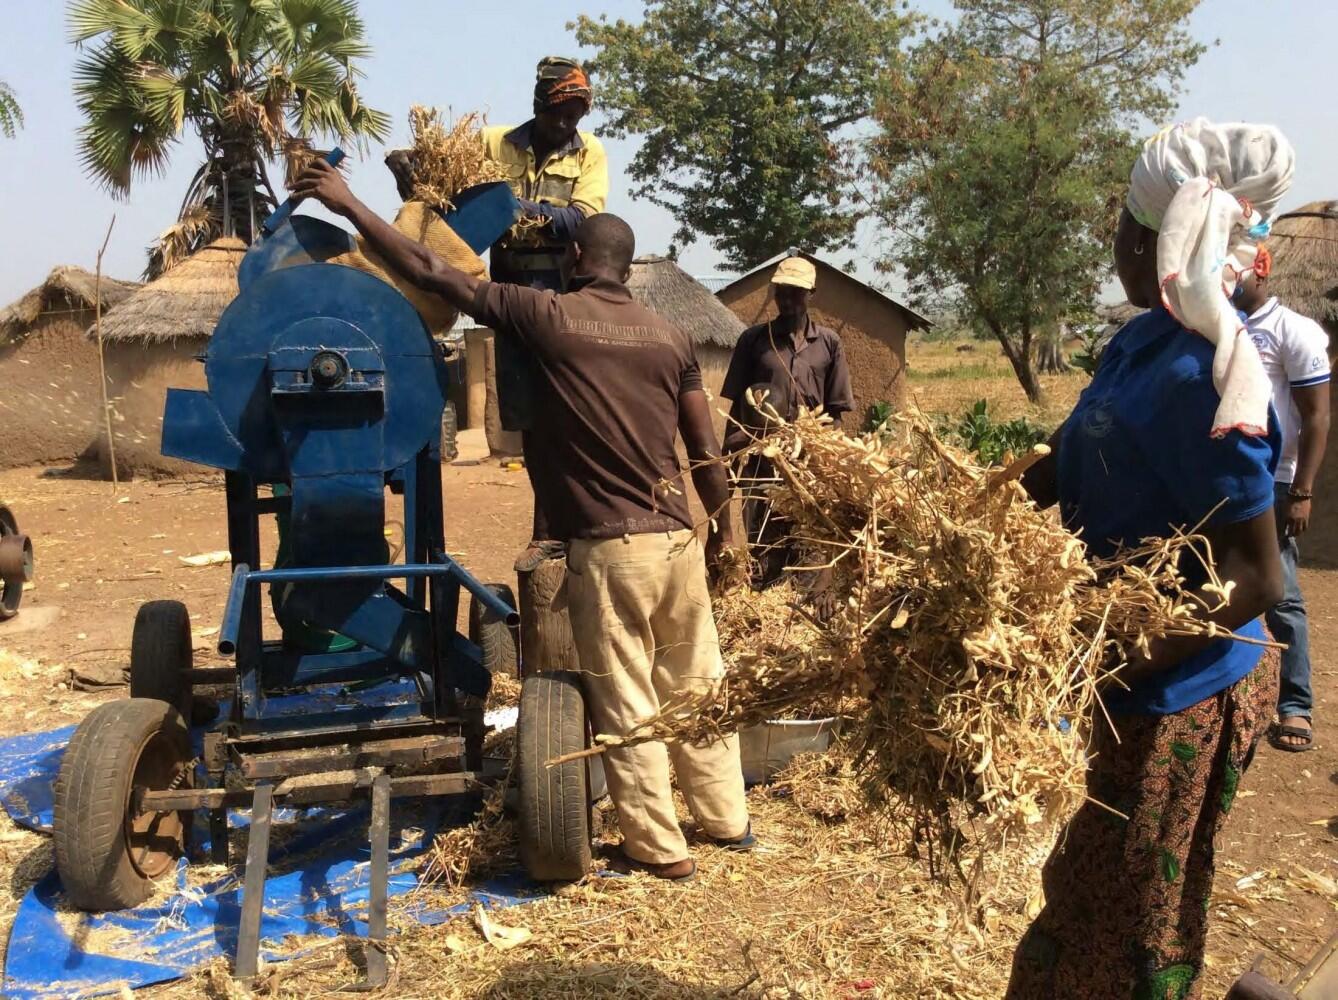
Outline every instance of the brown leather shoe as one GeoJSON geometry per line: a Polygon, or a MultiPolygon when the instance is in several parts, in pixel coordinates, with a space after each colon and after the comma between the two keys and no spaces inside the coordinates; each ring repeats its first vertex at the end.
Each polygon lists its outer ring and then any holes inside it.
{"type": "Polygon", "coordinates": [[[696,875],[696,863],[691,857],[674,862],[659,864],[638,861],[627,856],[620,848],[611,860],[610,867],[621,874],[644,873],[659,879],[676,882],[685,882],[690,880],[696,875]]]}

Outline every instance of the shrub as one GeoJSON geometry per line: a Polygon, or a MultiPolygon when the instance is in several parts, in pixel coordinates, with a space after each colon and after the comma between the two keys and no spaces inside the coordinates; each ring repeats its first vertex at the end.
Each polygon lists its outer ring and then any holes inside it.
{"type": "Polygon", "coordinates": [[[882,430],[891,418],[895,412],[893,405],[886,401],[879,401],[869,405],[865,430],[871,432],[882,430]]]}
{"type": "Polygon", "coordinates": [[[954,427],[947,429],[986,464],[999,464],[1006,454],[1021,455],[1047,438],[1045,429],[1022,417],[1002,422],[995,421],[989,414],[987,401],[982,399],[975,402],[954,427]]]}

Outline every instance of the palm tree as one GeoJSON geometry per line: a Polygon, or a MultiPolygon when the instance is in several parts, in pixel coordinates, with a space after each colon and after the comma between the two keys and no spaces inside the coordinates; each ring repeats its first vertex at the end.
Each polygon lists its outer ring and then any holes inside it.
{"type": "Polygon", "coordinates": [[[188,188],[176,222],[151,249],[146,278],[151,278],[224,233],[247,240],[279,199],[267,176],[266,161],[284,154],[292,162],[310,154],[312,138],[319,136],[363,146],[367,139],[384,140],[389,132],[389,116],[360,102],[354,61],[370,54],[355,0],[73,0],[67,9],[73,42],[86,49],[75,68],[75,94],[86,123],[79,130],[82,160],[88,173],[120,197],[129,193],[133,178],[163,173],[174,144],[189,124],[203,141],[205,159],[188,188]]]}
{"type": "Polygon", "coordinates": [[[9,138],[14,138],[17,130],[23,123],[23,115],[15,94],[11,87],[3,81],[0,81],[0,133],[9,138]]]}

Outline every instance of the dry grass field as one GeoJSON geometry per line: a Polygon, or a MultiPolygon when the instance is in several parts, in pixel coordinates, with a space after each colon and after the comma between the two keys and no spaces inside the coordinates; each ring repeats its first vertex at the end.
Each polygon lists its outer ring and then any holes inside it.
{"type": "Polygon", "coordinates": [[[992,417],[1002,420],[1024,417],[1049,430],[1060,423],[1070,410],[1089,378],[1077,368],[1065,374],[1040,376],[1044,397],[1040,406],[1028,401],[1010,365],[996,342],[967,339],[929,340],[916,334],[907,341],[907,377],[908,403],[912,401],[928,414],[957,418],[979,399],[987,399],[992,417]]]}

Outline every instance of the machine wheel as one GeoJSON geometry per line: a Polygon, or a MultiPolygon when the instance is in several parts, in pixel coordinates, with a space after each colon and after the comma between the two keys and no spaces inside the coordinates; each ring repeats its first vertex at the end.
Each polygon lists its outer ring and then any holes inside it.
{"type": "Polygon", "coordinates": [[[585,708],[578,675],[570,672],[536,673],[523,679],[517,731],[518,831],[521,861],[532,877],[539,881],[576,880],[585,875],[591,864],[590,806],[586,762],[580,759],[549,767],[545,763],[556,757],[583,749],[586,745],[585,708]]]}
{"type": "Polygon", "coordinates": [[[442,435],[441,452],[443,460],[449,463],[455,461],[459,455],[457,442],[458,430],[458,417],[454,401],[447,401],[444,406],[442,420],[442,435]]]}
{"type": "Polygon", "coordinates": [[[133,628],[130,667],[130,698],[154,698],[172,705],[188,723],[192,718],[192,690],[184,672],[192,667],[192,641],[189,615],[185,605],[178,601],[162,600],[144,603],[139,609],[133,628]]]}
{"type": "Polygon", "coordinates": [[[31,541],[18,530],[16,519],[6,507],[0,507],[0,622],[14,617],[18,612],[22,597],[24,584],[33,578],[33,553],[31,541]]]}
{"type": "Polygon", "coordinates": [[[65,751],[54,788],[54,838],[56,866],[69,903],[82,910],[101,911],[133,907],[153,894],[153,881],[170,873],[183,853],[190,817],[188,811],[132,815],[132,796],[136,786],[156,791],[190,785],[190,743],[185,722],[174,707],[154,699],[132,698],[106,703],[95,708],[77,728],[65,751]]]}
{"type": "MultiPolygon", "coordinates": [[[[470,599],[468,625],[468,638],[482,649],[482,664],[491,673],[515,673],[518,658],[515,638],[510,627],[485,607],[475,598],[470,599]]],[[[487,588],[512,607],[516,606],[514,594],[510,587],[504,584],[486,584],[487,588]]]]}

